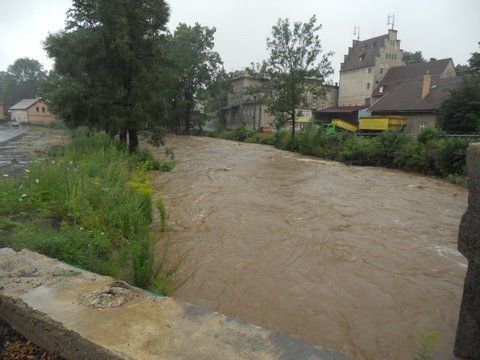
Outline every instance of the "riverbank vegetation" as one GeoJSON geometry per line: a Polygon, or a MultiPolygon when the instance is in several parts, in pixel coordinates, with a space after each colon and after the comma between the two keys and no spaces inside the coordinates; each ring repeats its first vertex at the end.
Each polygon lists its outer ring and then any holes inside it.
{"type": "MultiPolygon", "coordinates": [[[[153,210],[151,170],[171,170],[174,164],[170,159],[156,159],[145,149],[130,154],[125,147],[104,133],[91,133],[84,129],[74,131],[72,141],[65,146],[54,149],[47,158],[30,162],[23,177],[7,178],[0,180],[0,232],[2,244],[18,250],[26,248],[97,273],[117,277],[140,287],[165,294],[173,287],[172,277],[175,269],[166,269],[164,263],[156,264],[155,245],[155,235],[151,227],[153,210]]],[[[160,208],[161,228],[165,231],[166,211],[160,199],[156,205],[160,208]]]]}
{"type": "Polygon", "coordinates": [[[319,126],[310,126],[293,138],[288,130],[283,130],[273,133],[259,133],[255,131],[248,130],[242,125],[233,130],[200,133],[204,135],[250,143],[257,143],[275,146],[280,149],[297,152],[302,154],[345,163],[351,165],[384,167],[416,172],[445,179],[458,184],[466,185],[466,154],[469,144],[476,138],[460,137],[449,137],[442,131],[432,127],[427,127],[422,131],[417,140],[413,139],[402,133],[392,132],[387,132],[371,138],[359,137],[340,133],[334,134],[325,134],[319,126]]]}

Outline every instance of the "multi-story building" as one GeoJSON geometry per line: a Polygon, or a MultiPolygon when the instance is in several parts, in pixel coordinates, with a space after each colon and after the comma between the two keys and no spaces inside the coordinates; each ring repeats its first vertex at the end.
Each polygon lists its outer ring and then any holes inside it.
{"type": "Polygon", "coordinates": [[[268,81],[264,79],[254,78],[244,71],[238,71],[233,74],[231,81],[231,89],[228,95],[228,99],[226,111],[226,122],[227,128],[233,128],[239,125],[244,124],[247,128],[254,129],[258,129],[265,126],[273,124],[274,118],[266,109],[263,105],[259,104],[259,99],[265,94],[260,89],[264,88],[268,81]],[[254,93],[252,89],[257,89],[254,93]]]}
{"type": "MultiPolygon", "coordinates": [[[[269,91],[268,80],[255,78],[251,77],[248,73],[242,71],[238,71],[233,74],[231,82],[231,90],[228,96],[228,104],[226,110],[226,122],[227,128],[232,128],[242,124],[251,129],[258,129],[262,127],[273,127],[275,119],[273,115],[269,113],[265,106],[261,104],[259,100],[264,96],[266,91],[269,91]]],[[[296,110],[297,114],[297,119],[299,123],[307,122],[314,118],[314,113],[316,109],[321,109],[333,106],[338,102],[338,85],[326,85],[318,84],[324,88],[324,96],[316,96],[310,92],[306,94],[306,103],[301,107],[296,110]]]]}
{"type": "Polygon", "coordinates": [[[338,106],[343,107],[370,106],[373,91],[380,83],[390,68],[404,65],[403,56],[403,50],[400,49],[400,40],[397,39],[397,30],[389,30],[387,34],[362,41],[354,40],[341,66],[338,106]]]}

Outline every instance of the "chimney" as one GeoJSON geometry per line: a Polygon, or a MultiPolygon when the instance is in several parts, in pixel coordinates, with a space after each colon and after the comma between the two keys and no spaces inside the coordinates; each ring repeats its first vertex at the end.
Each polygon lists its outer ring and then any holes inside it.
{"type": "Polygon", "coordinates": [[[429,95],[431,87],[431,76],[429,70],[428,72],[428,69],[423,78],[422,95],[422,99],[426,98],[429,95]]]}

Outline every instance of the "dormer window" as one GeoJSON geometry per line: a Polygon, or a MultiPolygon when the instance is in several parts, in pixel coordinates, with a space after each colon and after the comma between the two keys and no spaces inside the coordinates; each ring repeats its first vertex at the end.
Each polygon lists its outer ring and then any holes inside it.
{"type": "Polygon", "coordinates": [[[385,87],[381,86],[379,88],[379,93],[382,94],[383,94],[384,90],[384,88],[385,87]]]}

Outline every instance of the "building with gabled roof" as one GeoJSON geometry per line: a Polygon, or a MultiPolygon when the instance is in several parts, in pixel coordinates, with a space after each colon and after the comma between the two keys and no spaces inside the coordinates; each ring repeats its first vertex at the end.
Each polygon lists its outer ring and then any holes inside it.
{"type": "Polygon", "coordinates": [[[397,115],[407,117],[407,134],[415,136],[426,126],[436,124],[439,110],[443,102],[448,96],[453,89],[460,85],[462,81],[462,77],[447,77],[433,76],[427,72],[422,78],[408,79],[400,82],[394,86],[389,88],[369,109],[374,116],[379,115],[397,115]]]}
{"type": "Polygon", "coordinates": [[[23,123],[27,123],[45,125],[49,124],[55,120],[55,115],[49,112],[47,104],[40,98],[33,99],[24,99],[9,108],[9,112],[11,115],[12,123],[18,125],[23,123]]]}
{"type": "Polygon", "coordinates": [[[430,61],[421,63],[413,63],[398,67],[390,68],[383,79],[375,89],[373,93],[373,97],[376,98],[380,97],[399,83],[410,80],[421,80],[427,72],[434,78],[448,78],[457,76],[454,64],[451,58],[437,60],[435,59],[430,59],[430,61]]]}
{"type": "Polygon", "coordinates": [[[339,89],[339,98],[338,107],[363,106],[368,107],[371,103],[373,90],[379,85],[390,68],[404,65],[403,56],[403,50],[400,49],[400,40],[397,39],[397,31],[390,29],[387,34],[361,41],[355,40],[350,48],[341,65],[339,89]]]}

